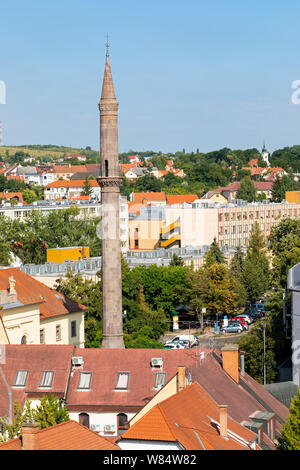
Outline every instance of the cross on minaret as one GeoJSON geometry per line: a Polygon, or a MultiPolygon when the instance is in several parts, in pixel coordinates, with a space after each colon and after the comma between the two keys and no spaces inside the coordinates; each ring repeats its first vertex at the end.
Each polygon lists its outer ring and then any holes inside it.
{"type": "Polygon", "coordinates": [[[110,45],[109,40],[110,37],[107,33],[106,38],[106,57],[110,56],[109,55],[109,49],[110,45]]]}

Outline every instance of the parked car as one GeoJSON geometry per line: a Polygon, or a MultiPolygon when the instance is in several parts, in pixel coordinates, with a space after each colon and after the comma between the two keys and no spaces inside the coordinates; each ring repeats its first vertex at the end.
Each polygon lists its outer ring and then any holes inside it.
{"type": "Polygon", "coordinates": [[[191,346],[192,346],[198,342],[198,338],[196,336],[192,335],[177,335],[179,336],[175,336],[172,340],[166,342],[165,345],[181,342],[179,341],[190,341],[191,346]]]}
{"type": "Polygon", "coordinates": [[[255,320],[256,320],[263,317],[264,315],[264,313],[260,311],[256,310],[253,310],[250,314],[251,317],[255,320]]]}
{"type": "Polygon", "coordinates": [[[220,330],[223,333],[239,333],[243,331],[243,329],[242,325],[238,322],[231,322],[227,325],[229,326],[222,326],[220,330]]]}
{"type": "Polygon", "coordinates": [[[245,314],[239,314],[232,318],[235,319],[239,319],[239,318],[243,319],[249,324],[250,324],[254,321],[253,320],[249,315],[245,314]]]}
{"type": "Polygon", "coordinates": [[[229,324],[233,322],[237,322],[241,324],[243,328],[243,330],[248,330],[249,328],[248,324],[247,323],[244,319],[238,318],[236,318],[231,320],[230,319],[229,324]]]}
{"type": "Polygon", "coordinates": [[[176,343],[181,345],[185,348],[189,349],[191,346],[191,342],[187,340],[180,340],[179,343],[176,343]]]}
{"type": "Polygon", "coordinates": [[[164,349],[185,349],[185,346],[181,344],[178,342],[176,343],[170,344],[166,344],[164,345],[164,349]]]}

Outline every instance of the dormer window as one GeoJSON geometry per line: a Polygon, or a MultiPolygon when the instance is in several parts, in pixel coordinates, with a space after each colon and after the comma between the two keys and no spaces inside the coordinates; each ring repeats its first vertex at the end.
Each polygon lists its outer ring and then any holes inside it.
{"type": "Polygon", "coordinates": [[[91,382],[92,374],[91,372],[80,372],[79,380],[78,385],[78,390],[89,390],[91,382]]]}
{"type": "Polygon", "coordinates": [[[28,371],[26,370],[18,370],[16,373],[14,384],[15,387],[24,387],[26,384],[28,373],[28,371]]]}
{"type": "Polygon", "coordinates": [[[164,372],[156,372],[155,377],[155,381],[154,388],[156,389],[161,388],[165,385],[166,381],[166,373],[164,372]]]}
{"type": "Polygon", "coordinates": [[[116,380],[115,390],[128,390],[129,377],[130,373],[128,372],[119,372],[117,376],[117,382],[116,380]]]}
{"type": "Polygon", "coordinates": [[[53,371],[43,371],[42,374],[41,381],[39,387],[48,388],[50,388],[52,385],[54,373],[53,371]]]}

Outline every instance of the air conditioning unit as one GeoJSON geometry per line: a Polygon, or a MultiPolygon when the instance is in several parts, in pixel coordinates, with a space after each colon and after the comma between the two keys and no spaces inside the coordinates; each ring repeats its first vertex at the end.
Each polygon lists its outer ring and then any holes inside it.
{"type": "Polygon", "coordinates": [[[92,431],[95,431],[96,427],[95,425],[91,425],[90,428],[92,431]]]}
{"type": "Polygon", "coordinates": [[[81,357],[72,357],[72,365],[83,365],[83,358],[81,357]]]}
{"type": "Polygon", "coordinates": [[[153,358],[152,357],[151,362],[152,367],[162,367],[163,365],[163,359],[161,358],[153,358]]]}
{"type": "Polygon", "coordinates": [[[113,425],[105,425],[104,427],[104,431],[105,433],[114,432],[114,430],[115,426],[113,425]]]}

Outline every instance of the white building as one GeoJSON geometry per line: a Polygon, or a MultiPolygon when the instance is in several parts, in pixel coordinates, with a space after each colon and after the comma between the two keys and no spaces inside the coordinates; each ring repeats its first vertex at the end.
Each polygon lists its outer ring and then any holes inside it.
{"type": "Polygon", "coordinates": [[[80,348],[84,348],[84,314],[87,308],[66,298],[64,295],[53,290],[26,274],[17,268],[5,268],[0,270],[0,303],[2,307],[2,321],[10,344],[56,344],[65,345],[70,344],[80,348]]]}

